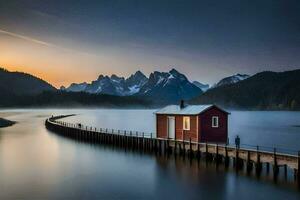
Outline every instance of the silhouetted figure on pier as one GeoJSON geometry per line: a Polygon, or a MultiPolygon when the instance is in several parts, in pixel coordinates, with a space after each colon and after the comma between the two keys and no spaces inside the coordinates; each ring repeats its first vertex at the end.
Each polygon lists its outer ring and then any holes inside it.
{"type": "Polygon", "coordinates": [[[239,150],[240,146],[240,137],[237,135],[235,139],[235,144],[237,149],[238,148],[239,150]]]}

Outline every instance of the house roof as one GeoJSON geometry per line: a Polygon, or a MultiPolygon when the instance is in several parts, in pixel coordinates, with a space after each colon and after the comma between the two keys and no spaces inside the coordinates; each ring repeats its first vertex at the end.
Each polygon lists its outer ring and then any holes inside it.
{"type": "Polygon", "coordinates": [[[216,107],[222,111],[228,114],[229,114],[228,112],[212,104],[208,104],[210,105],[186,105],[182,110],[179,105],[169,105],[156,111],[155,114],[166,114],[183,115],[197,115],[201,113],[202,113],[208,109],[212,107],[216,107]]]}

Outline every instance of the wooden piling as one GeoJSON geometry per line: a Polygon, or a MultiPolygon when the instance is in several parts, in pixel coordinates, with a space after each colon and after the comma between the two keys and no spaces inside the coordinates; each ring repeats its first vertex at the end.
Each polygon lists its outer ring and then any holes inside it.
{"type": "Polygon", "coordinates": [[[159,154],[163,153],[162,152],[162,144],[160,143],[162,143],[160,139],[159,141],[159,154]]]}
{"type": "Polygon", "coordinates": [[[257,146],[256,149],[256,175],[258,175],[259,176],[261,172],[262,168],[262,165],[260,159],[259,146],[257,146]]]}
{"type": "Polygon", "coordinates": [[[288,165],[284,164],[284,176],[286,180],[287,178],[287,166],[288,165]]]}
{"type": "Polygon", "coordinates": [[[170,139],[167,139],[167,154],[169,155],[171,151],[170,143],[170,139]]]}
{"type": "Polygon", "coordinates": [[[216,157],[215,157],[217,165],[219,162],[219,147],[217,142],[216,147],[216,157]]]}
{"type": "Polygon", "coordinates": [[[250,159],[250,151],[247,151],[247,159],[246,163],[247,161],[246,168],[248,174],[251,172],[252,168],[252,163],[250,159]]]}
{"type": "Polygon", "coordinates": [[[270,166],[269,165],[271,164],[267,163],[266,164],[266,171],[268,175],[270,168],[269,170],[270,166]]]}
{"type": "Polygon", "coordinates": [[[227,168],[229,165],[229,161],[228,152],[227,143],[225,146],[225,167],[227,168]]]}
{"type": "Polygon", "coordinates": [[[150,152],[153,152],[153,143],[152,132],[150,135],[150,142],[149,140],[150,144],[150,152]]]}
{"type": "Polygon", "coordinates": [[[197,144],[197,157],[199,161],[201,157],[200,147],[200,144],[198,142],[197,144]]]}
{"type": "Polygon", "coordinates": [[[180,143],[178,144],[179,148],[179,154],[182,155],[183,153],[182,147],[182,143],[180,143]]]}
{"type": "Polygon", "coordinates": [[[175,157],[177,153],[177,139],[175,137],[175,141],[174,152],[173,150],[175,157]]]}
{"type": "Polygon", "coordinates": [[[273,160],[274,158],[273,163],[273,175],[274,179],[276,179],[279,172],[279,168],[277,162],[276,152],[276,148],[274,148],[273,155],[273,160]]]}
{"type": "Polygon", "coordinates": [[[239,155],[238,149],[236,146],[235,151],[235,166],[237,171],[239,167],[239,159],[238,161],[239,155]]]}
{"type": "Polygon", "coordinates": [[[183,156],[185,156],[186,151],[185,144],[185,140],[182,141],[183,149],[183,156]]]}
{"type": "Polygon", "coordinates": [[[189,154],[190,160],[192,157],[192,149],[191,140],[191,136],[189,139],[189,154]]]}
{"type": "Polygon", "coordinates": [[[205,157],[207,162],[209,156],[208,153],[209,155],[208,150],[208,145],[206,141],[205,146],[205,157]]]}
{"type": "Polygon", "coordinates": [[[299,189],[300,187],[300,151],[298,151],[298,155],[297,160],[298,161],[297,166],[298,167],[296,171],[295,172],[298,185],[299,189]]]}

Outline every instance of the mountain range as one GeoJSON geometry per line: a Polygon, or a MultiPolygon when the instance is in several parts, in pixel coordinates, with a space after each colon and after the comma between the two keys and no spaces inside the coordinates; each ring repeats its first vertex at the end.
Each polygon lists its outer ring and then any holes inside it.
{"type": "Polygon", "coordinates": [[[200,83],[190,82],[186,76],[173,69],[168,72],[152,72],[148,78],[143,73],[139,71],[127,78],[120,77],[113,75],[109,77],[101,75],[96,80],[89,83],[72,84],[67,88],[62,88],[58,90],[44,80],[26,73],[16,72],[10,72],[0,67],[0,107],[17,107],[40,106],[93,106],[120,107],[124,106],[135,107],[146,107],[161,106],[166,104],[177,103],[181,99],[186,99],[192,104],[217,104],[226,108],[266,110],[300,110],[300,70],[296,70],[283,72],[261,72],[251,76],[238,74],[224,78],[212,87],[208,89],[205,85],[200,83]],[[206,87],[207,91],[200,89],[206,87]]]}
{"type": "Polygon", "coordinates": [[[144,75],[140,70],[130,76],[129,78],[120,77],[116,75],[106,76],[100,75],[97,80],[93,81],[90,83],[72,83],[69,87],[65,88],[62,87],[63,90],[70,92],[84,92],[94,94],[104,94],[122,96],[137,96],[152,100],[156,100],[157,103],[164,103],[177,102],[181,99],[190,99],[199,95],[203,93],[201,89],[189,81],[186,76],[180,73],[177,70],[173,69],[168,72],[160,72],[156,71],[150,74],[149,78],[144,75]]]}
{"type": "Polygon", "coordinates": [[[95,94],[106,94],[120,96],[129,96],[138,93],[141,88],[148,80],[148,79],[142,72],[138,71],[137,72],[126,79],[123,77],[117,77],[119,76],[112,74],[114,75],[108,76],[100,75],[97,80],[93,81],[90,83],[82,82],[84,83],[72,83],[69,87],[65,88],[62,87],[62,89],[71,92],[85,92],[95,94]]]}
{"type": "MultiPolygon", "coordinates": [[[[188,99],[196,93],[196,95],[206,91],[212,88],[218,87],[226,85],[233,84],[246,79],[251,76],[244,74],[238,74],[223,78],[215,84],[210,88],[209,84],[204,84],[197,81],[190,82],[185,76],[174,69],[173,69],[168,72],[160,72],[156,71],[150,74],[148,79],[140,70],[130,76],[129,78],[120,77],[114,74],[109,77],[109,76],[100,75],[97,80],[93,81],[90,83],[85,82],[81,83],[73,83],[68,87],[66,88],[62,86],[61,90],[72,92],[85,92],[95,94],[105,94],[121,96],[141,95],[142,96],[151,96],[155,93],[161,93],[160,89],[163,91],[167,90],[174,93],[174,90],[178,91],[178,95],[184,99],[188,99]],[[184,94],[184,92],[179,89],[186,90],[188,86],[192,92],[188,94],[184,94]],[[195,91],[197,90],[193,85],[199,88],[203,92],[195,91]],[[172,84],[173,88],[168,86],[172,84]],[[185,87],[181,87],[184,85],[185,87]]],[[[178,97],[174,98],[178,100],[178,97]]]]}

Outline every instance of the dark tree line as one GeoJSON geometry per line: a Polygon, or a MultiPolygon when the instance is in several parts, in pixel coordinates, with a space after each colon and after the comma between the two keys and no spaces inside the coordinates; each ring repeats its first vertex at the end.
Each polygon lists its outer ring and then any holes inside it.
{"type": "Polygon", "coordinates": [[[86,106],[93,107],[147,107],[151,106],[151,102],[137,97],[124,97],[108,95],[103,95],[91,94],[80,92],[70,92],[56,91],[52,92],[48,91],[37,95],[4,95],[4,98],[0,98],[0,106],[3,107],[83,107],[81,106],[88,107],[86,106]]]}

